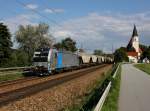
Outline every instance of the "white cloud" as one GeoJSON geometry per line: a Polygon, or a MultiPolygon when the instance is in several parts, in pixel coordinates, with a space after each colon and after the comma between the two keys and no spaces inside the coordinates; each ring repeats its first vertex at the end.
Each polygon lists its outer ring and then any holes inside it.
{"type": "Polygon", "coordinates": [[[53,10],[51,9],[45,9],[44,11],[47,13],[53,13],[53,10]]]}
{"type": "Polygon", "coordinates": [[[14,17],[13,17],[3,20],[3,21],[9,28],[11,33],[14,33],[17,29],[19,25],[25,25],[30,24],[34,25],[37,23],[32,22],[32,19],[38,18],[38,16],[33,14],[20,14],[22,15],[18,15],[14,17]]]}
{"type": "Polygon", "coordinates": [[[33,9],[37,9],[38,7],[38,5],[34,4],[28,4],[27,3],[26,8],[33,9]]]}
{"type": "Polygon", "coordinates": [[[110,52],[112,48],[112,46],[113,44],[115,48],[122,46],[120,45],[126,46],[131,36],[133,28],[133,25],[136,24],[140,37],[141,42],[143,43],[150,44],[150,38],[147,37],[149,33],[150,36],[150,13],[148,12],[144,12],[146,13],[139,13],[130,15],[118,14],[111,14],[113,13],[105,14],[101,15],[97,13],[90,13],[89,15],[82,17],[70,20],[67,21],[61,24],[62,27],[55,27],[54,30],[54,35],[59,41],[62,33],[62,35],[65,35],[63,34],[72,36],[73,39],[77,41],[79,48],[80,46],[81,42],[82,43],[84,48],[87,49],[93,50],[98,48],[103,49],[106,51],[110,52]],[[146,38],[146,42],[144,42],[145,40],[146,38]]]}
{"type": "Polygon", "coordinates": [[[52,14],[53,13],[63,13],[65,11],[62,9],[50,9],[48,8],[44,10],[44,12],[52,14]]]}
{"type": "MultiPolygon", "coordinates": [[[[32,19],[38,18],[38,16],[33,14],[32,15],[30,14],[20,14],[22,15],[18,15],[14,17],[12,17],[1,21],[6,25],[7,25],[12,35],[12,41],[14,41],[14,34],[18,28],[19,25],[28,25],[29,24],[34,25],[38,25],[36,23],[32,22],[32,19]]],[[[18,44],[14,42],[14,46],[12,47],[16,48],[18,45],[18,44]]]]}
{"type": "MultiPolygon", "coordinates": [[[[103,14],[95,13],[91,13],[86,16],[81,17],[73,19],[71,19],[60,24],[61,26],[62,27],[57,26],[53,27],[52,26],[53,36],[57,38],[55,39],[59,41],[64,38],[70,36],[77,42],[77,46],[79,47],[83,46],[84,49],[92,51],[92,50],[97,49],[102,49],[105,51],[110,52],[112,48],[112,45],[116,48],[127,45],[128,42],[131,36],[133,28],[133,25],[136,24],[137,28],[140,38],[141,43],[145,44],[150,45],[150,17],[150,12],[145,12],[143,13],[139,13],[130,15],[128,14],[123,14],[115,13],[117,14],[111,13],[103,14]]],[[[9,29],[13,34],[17,29],[19,24],[20,25],[25,25],[30,24],[35,25],[37,24],[32,21],[36,18],[38,18],[38,16],[34,14],[22,14],[14,17],[3,20],[6,25],[8,25],[9,29]]]]}
{"type": "Polygon", "coordinates": [[[72,34],[71,32],[64,30],[60,31],[59,31],[55,33],[55,36],[62,37],[62,38],[72,34]]]}

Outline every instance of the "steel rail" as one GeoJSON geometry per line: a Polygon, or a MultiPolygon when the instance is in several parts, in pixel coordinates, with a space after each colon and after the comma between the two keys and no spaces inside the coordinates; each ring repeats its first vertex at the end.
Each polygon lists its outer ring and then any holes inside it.
{"type": "Polygon", "coordinates": [[[63,83],[74,79],[85,75],[95,71],[100,68],[106,67],[108,65],[102,65],[98,66],[95,66],[83,71],[74,73],[66,76],[61,77],[47,81],[41,82],[43,83],[33,84],[35,85],[25,87],[11,91],[10,91],[0,94],[0,107],[5,105],[13,101],[17,101],[16,100],[24,98],[31,95],[35,94],[39,92],[53,87],[63,83]]]}

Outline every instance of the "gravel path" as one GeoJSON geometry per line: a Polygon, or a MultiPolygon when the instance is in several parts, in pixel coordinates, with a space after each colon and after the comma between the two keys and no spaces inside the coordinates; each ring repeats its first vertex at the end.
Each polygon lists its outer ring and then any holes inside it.
{"type": "Polygon", "coordinates": [[[119,101],[119,111],[150,111],[150,76],[148,75],[144,72],[134,67],[133,65],[129,64],[125,64],[123,65],[122,66],[122,70],[121,85],[119,101]]]}
{"type": "Polygon", "coordinates": [[[97,82],[95,81],[99,79],[102,77],[102,73],[109,70],[111,67],[112,66],[108,66],[97,70],[96,71],[72,80],[57,86],[52,88],[38,93],[29,97],[27,97],[18,101],[14,102],[11,103],[5,106],[0,108],[0,111],[58,111],[62,110],[67,107],[71,106],[73,104],[79,104],[81,100],[81,97],[85,95],[90,87],[94,85],[97,82]]]}

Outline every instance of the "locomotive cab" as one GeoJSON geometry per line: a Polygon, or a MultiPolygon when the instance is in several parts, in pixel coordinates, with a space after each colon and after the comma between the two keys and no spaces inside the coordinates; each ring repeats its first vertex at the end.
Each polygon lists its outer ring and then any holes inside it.
{"type": "Polygon", "coordinates": [[[78,67],[79,65],[78,55],[75,54],[71,52],[67,51],[60,51],[55,49],[47,48],[42,49],[44,48],[40,49],[39,49],[34,52],[33,60],[33,64],[35,67],[33,71],[39,75],[48,75],[58,71],[70,69],[73,67],[78,67]]]}
{"type": "Polygon", "coordinates": [[[42,75],[47,75],[51,73],[51,68],[50,64],[51,66],[50,62],[51,64],[52,49],[48,48],[42,48],[37,50],[34,52],[33,61],[33,65],[36,67],[33,69],[35,73],[36,72],[39,76],[39,74],[42,75]]]}

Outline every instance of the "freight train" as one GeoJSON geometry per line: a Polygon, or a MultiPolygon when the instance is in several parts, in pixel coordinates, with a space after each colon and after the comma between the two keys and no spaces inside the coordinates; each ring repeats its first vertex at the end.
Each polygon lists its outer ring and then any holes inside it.
{"type": "Polygon", "coordinates": [[[34,53],[33,59],[33,63],[34,69],[33,67],[32,71],[39,75],[49,75],[54,73],[57,72],[64,70],[72,69],[82,67],[93,65],[95,65],[105,63],[111,63],[112,61],[113,60],[109,57],[106,57],[89,54],[83,53],[77,52],[79,53],[74,53],[67,51],[62,51],[51,48],[43,48],[36,50],[34,53]]]}

